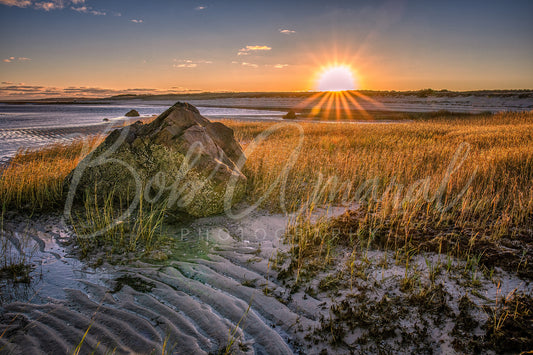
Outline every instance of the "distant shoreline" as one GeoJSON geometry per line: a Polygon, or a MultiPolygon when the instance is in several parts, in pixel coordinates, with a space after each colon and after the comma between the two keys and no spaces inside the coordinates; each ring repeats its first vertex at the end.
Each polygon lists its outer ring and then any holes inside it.
{"type": "MultiPolygon", "coordinates": [[[[167,100],[197,100],[243,98],[307,98],[320,92],[309,91],[307,92],[211,92],[172,94],[148,95],[119,95],[107,97],[95,98],[76,98],[68,97],[33,99],[22,99],[0,100],[1,104],[54,104],[58,105],[63,104],[67,105],[74,104],[110,104],[117,101],[140,100],[146,101],[167,100]]],[[[533,99],[533,89],[501,90],[488,90],[458,91],[442,90],[425,89],[414,91],[393,91],[356,90],[348,91],[371,97],[409,97],[409,96],[422,98],[431,97],[465,97],[469,96],[486,97],[513,97],[521,99],[533,99]]]]}

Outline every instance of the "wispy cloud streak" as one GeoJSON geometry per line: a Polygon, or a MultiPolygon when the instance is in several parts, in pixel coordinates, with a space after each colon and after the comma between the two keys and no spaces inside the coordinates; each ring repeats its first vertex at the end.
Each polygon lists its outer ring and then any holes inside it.
{"type": "Polygon", "coordinates": [[[249,55],[250,53],[259,52],[264,52],[272,50],[272,47],[265,45],[247,45],[239,50],[237,54],[238,55],[240,56],[245,55],[249,55]]]}
{"type": "Polygon", "coordinates": [[[3,81],[0,86],[0,98],[7,99],[35,99],[57,97],[84,97],[88,98],[103,97],[107,97],[117,95],[123,95],[127,94],[136,95],[172,94],[202,91],[195,89],[190,89],[182,87],[173,87],[169,89],[137,88],[126,89],[124,90],[94,87],[74,86],[62,88],[58,87],[52,87],[33,85],[26,85],[22,84],[16,85],[8,81],[3,81]]]}
{"type": "Polygon", "coordinates": [[[85,5],[85,0],[53,0],[47,1],[25,0],[0,0],[0,5],[4,5],[12,7],[27,8],[32,8],[38,10],[42,10],[48,12],[54,10],[59,10],[70,7],[71,10],[81,13],[84,13],[98,16],[102,16],[106,15],[106,11],[97,10],[85,5]]]}

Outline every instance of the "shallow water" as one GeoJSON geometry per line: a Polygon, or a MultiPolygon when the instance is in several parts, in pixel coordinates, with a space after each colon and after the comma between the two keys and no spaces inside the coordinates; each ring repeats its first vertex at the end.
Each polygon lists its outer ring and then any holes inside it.
{"type": "MultiPolygon", "coordinates": [[[[6,104],[0,104],[0,163],[7,160],[15,154],[19,148],[35,148],[52,143],[66,142],[84,135],[103,132],[111,124],[119,122],[125,119],[124,114],[134,107],[142,117],[158,115],[171,106],[174,102],[161,102],[149,103],[136,101],[116,104],[45,105],[31,104],[18,105],[6,104]],[[104,119],[108,120],[109,124],[104,123],[104,119]]],[[[278,111],[231,108],[203,107],[197,106],[203,115],[211,119],[229,118],[236,119],[253,119],[280,120],[283,113],[278,111]]]]}

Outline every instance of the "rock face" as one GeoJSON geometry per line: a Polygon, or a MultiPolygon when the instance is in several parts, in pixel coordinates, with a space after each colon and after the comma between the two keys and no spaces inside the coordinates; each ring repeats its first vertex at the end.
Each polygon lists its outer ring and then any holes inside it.
{"type": "Polygon", "coordinates": [[[131,110],[124,115],[127,117],[138,117],[140,116],[139,112],[133,109],[131,110]]]}
{"type": "Polygon", "coordinates": [[[286,114],[281,118],[286,119],[295,119],[297,117],[295,112],[293,110],[289,110],[287,114],[286,114]]]}
{"type": "Polygon", "coordinates": [[[89,155],[71,172],[65,181],[65,187],[78,200],[83,199],[86,193],[96,194],[103,199],[113,194],[114,198],[131,203],[139,200],[140,193],[147,202],[165,202],[169,211],[184,212],[190,215],[200,217],[223,212],[225,207],[224,199],[229,199],[229,206],[244,196],[246,179],[235,164],[244,154],[239,144],[234,138],[233,130],[221,123],[211,122],[201,115],[195,107],[189,104],[178,102],[149,124],[144,124],[139,121],[129,126],[115,130],[89,155]]]}

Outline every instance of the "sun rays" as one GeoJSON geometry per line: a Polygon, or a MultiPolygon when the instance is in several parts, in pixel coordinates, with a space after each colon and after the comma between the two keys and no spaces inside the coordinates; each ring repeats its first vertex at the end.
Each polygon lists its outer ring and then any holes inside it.
{"type": "Polygon", "coordinates": [[[358,91],[352,90],[345,91],[323,91],[315,93],[298,104],[295,108],[296,112],[300,112],[301,117],[309,119],[320,118],[330,120],[349,120],[357,118],[368,120],[373,120],[372,110],[386,110],[383,104],[369,97],[358,91]]]}
{"type": "MultiPolygon", "coordinates": [[[[312,85],[317,92],[306,98],[294,107],[295,111],[300,114],[300,118],[305,119],[314,119],[318,118],[326,120],[351,120],[355,119],[370,120],[374,119],[372,112],[386,110],[383,104],[375,100],[359,91],[361,78],[358,71],[352,65],[347,63],[356,63],[347,55],[341,56],[349,60],[345,61],[338,55],[334,53],[333,60],[324,60],[329,65],[320,65],[318,70],[315,73],[312,85]]],[[[316,62],[319,58],[314,58],[316,62]]]]}

